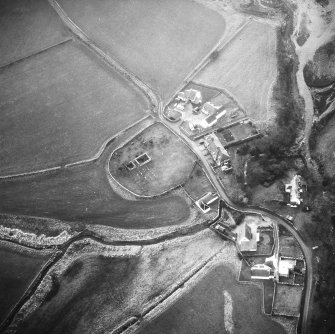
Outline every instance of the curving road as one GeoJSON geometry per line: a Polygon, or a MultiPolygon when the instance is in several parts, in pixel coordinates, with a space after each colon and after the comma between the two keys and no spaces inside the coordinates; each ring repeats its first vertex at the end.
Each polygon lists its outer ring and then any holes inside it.
{"type": "MultiPolygon", "coordinates": [[[[306,277],[305,296],[301,332],[304,334],[308,333],[309,312],[310,308],[312,287],[313,287],[313,274],[312,251],[305,243],[298,231],[292,226],[290,222],[283,217],[265,208],[253,206],[243,206],[235,203],[229,198],[222,185],[218,180],[202,151],[198,147],[197,143],[192,141],[180,131],[178,123],[171,123],[166,120],[163,115],[164,106],[161,97],[149,86],[127,69],[121,64],[101,50],[94,42],[90,40],[82,30],[72,21],[56,0],[49,0],[49,2],[56,11],[64,23],[72,32],[76,36],[86,45],[111,66],[118,71],[139,88],[150,100],[155,109],[156,115],[160,120],[164,124],[173,132],[183,140],[188,147],[196,154],[202,163],[207,175],[215,187],[218,193],[229,208],[241,212],[268,216],[274,222],[285,227],[297,240],[303,252],[306,263],[306,277]]],[[[194,77],[199,70],[204,66],[197,66],[195,71],[187,78],[194,77]]],[[[206,55],[200,62],[201,65],[207,62],[209,55],[206,55]]],[[[189,80],[184,80],[186,86],[189,80]]]]}
{"type": "Polygon", "coordinates": [[[161,121],[165,124],[188,145],[193,152],[198,156],[202,163],[207,175],[217,190],[219,195],[224,201],[227,207],[237,211],[245,213],[262,215],[270,218],[274,222],[285,227],[297,240],[303,252],[306,263],[306,278],[304,307],[302,319],[302,328],[301,332],[304,334],[308,334],[309,308],[310,310],[311,295],[313,284],[313,274],[312,251],[305,243],[299,232],[292,226],[290,222],[280,215],[265,208],[254,206],[245,206],[237,204],[229,198],[222,185],[218,180],[209,163],[198,146],[197,143],[192,141],[181,132],[176,129],[178,125],[171,125],[162,115],[162,110],[160,110],[159,114],[161,121]]]}

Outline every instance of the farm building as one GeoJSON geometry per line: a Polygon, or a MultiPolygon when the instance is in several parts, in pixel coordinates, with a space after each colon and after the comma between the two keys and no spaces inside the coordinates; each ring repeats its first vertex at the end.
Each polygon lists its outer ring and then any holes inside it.
{"type": "Polygon", "coordinates": [[[211,205],[216,202],[219,198],[219,196],[215,193],[208,192],[198,200],[194,203],[204,212],[202,213],[206,213],[210,211],[211,210],[210,205],[211,205]]]}
{"type": "Polygon", "coordinates": [[[222,107],[220,106],[216,106],[212,103],[211,102],[207,102],[202,106],[201,111],[201,112],[205,114],[206,115],[210,115],[216,112],[216,110],[217,110],[222,107]]]}
{"type": "Polygon", "coordinates": [[[265,280],[274,278],[274,274],[272,268],[265,264],[257,264],[251,267],[251,279],[263,279],[265,280]]]}
{"type": "Polygon", "coordinates": [[[279,271],[279,276],[284,277],[289,277],[290,271],[292,271],[294,268],[296,264],[296,260],[295,259],[283,258],[281,257],[279,261],[279,268],[278,273],[279,271]]]}
{"type": "Polygon", "coordinates": [[[258,250],[257,249],[257,243],[259,240],[259,234],[257,231],[257,225],[253,224],[245,224],[240,230],[238,234],[238,244],[241,251],[246,251],[250,252],[258,250]]]}
{"type": "Polygon", "coordinates": [[[302,187],[303,183],[303,181],[300,175],[295,175],[292,179],[290,183],[286,184],[285,185],[285,192],[289,193],[290,195],[290,202],[288,205],[292,207],[298,207],[301,203],[302,201],[301,194],[303,191],[302,187]]]}
{"type": "Polygon", "coordinates": [[[200,91],[193,89],[189,89],[183,92],[179,92],[176,98],[177,101],[190,102],[197,105],[202,103],[202,95],[200,91]]]}
{"type": "Polygon", "coordinates": [[[207,128],[212,126],[218,122],[218,120],[226,114],[226,110],[222,110],[222,111],[219,112],[219,111],[214,114],[211,115],[206,118],[205,121],[204,127],[207,128]]]}
{"type": "Polygon", "coordinates": [[[211,134],[206,136],[204,141],[204,145],[209,152],[217,166],[221,166],[226,162],[230,161],[230,158],[228,153],[221,143],[217,136],[215,134],[211,134]]]}

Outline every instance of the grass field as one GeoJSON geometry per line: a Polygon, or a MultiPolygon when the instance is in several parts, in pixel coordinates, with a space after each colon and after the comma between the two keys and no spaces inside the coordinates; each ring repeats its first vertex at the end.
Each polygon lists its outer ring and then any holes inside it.
{"type": "Polygon", "coordinates": [[[234,330],[232,331],[240,334],[265,333],[285,333],[284,329],[278,324],[274,322],[268,317],[261,314],[261,294],[258,288],[252,285],[242,285],[237,283],[229,268],[223,266],[219,266],[212,270],[190,291],[186,293],[169,308],[154,320],[139,333],[145,334],[165,334],[171,333],[186,334],[190,333],[194,334],[213,333],[230,333],[226,330],[224,317],[225,311],[225,299],[228,292],[232,299],[232,317],[234,330]]]}
{"type": "Polygon", "coordinates": [[[52,269],[53,287],[47,294],[47,301],[20,325],[19,333],[48,333],[52,334],[75,333],[110,333],[121,323],[133,316],[137,316],[154,303],[159,301],[165,293],[181,280],[194,268],[224,247],[228,251],[234,251],[233,246],[224,244],[221,239],[208,230],[196,234],[153,245],[141,247],[117,247],[111,246],[113,253],[109,253],[108,246],[94,246],[86,240],[81,242],[87,244],[83,248],[76,242],[66,254],[67,260],[62,260],[52,269]],[[120,257],[105,257],[96,253],[111,254],[116,253],[124,255],[120,257]],[[139,257],[126,254],[130,252],[134,254],[140,251],[139,257]]]}
{"type": "Polygon", "coordinates": [[[224,31],[225,25],[221,16],[214,12],[190,0],[172,0],[168,1],[160,0],[116,0],[110,1],[102,0],[98,2],[91,0],[61,0],[60,3],[67,13],[79,27],[101,47],[112,56],[116,57],[120,62],[159,92],[165,98],[169,97],[187,75],[211,49],[220,38],[224,31]]]}
{"type": "Polygon", "coordinates": [[[194,153],[175,135],[166,127],[160,123],[156,123],[145,130],[121,148],[113,153],[109,165],[111,174],[124,186],[128,189],[139,195],[151,196],[160,194],[185,182],[189,176],[195,163],[196,157],[194,153]],[[145,153],[152,159],[142,166],[137,165],[134,169],[130,170],[124,165],[145,153]]]}
{"type": "Polygon", "coordinates": [[[50,254],[44,252],[32,251],[28,248],[20,246],[15,246],[7,242],[0,241],[0,300],[0,323],[2,322],[24,293],[32,281],[50,257],[50,254]]]}
{"type": "Polygon", "coordinates": [[[271,314],[272,310],[272,306],[274,295],[274,283],[272,280],[268,280],[268,281],[261,282],[263,283],[264,295],[264,309],[266,314],[271,314]]]}
{"type": "Polygon", "coordinates": [[[48,294],[46,300],[36,313],[23,322],[17,333],[73,333],[81,327],[81,323],[85,322],[86,326],[86,334],[89,326],[93,330],[93,323],[96,323],[99,311],[108,309],[110,319],[114,310],[117,309],[130,292],[120,288],[131,283],[138,260],[137,258],[107,258],[100,255],[95,255],[91,254],[81,257],[72,263],[62,275],[54,279],[54,284],[52,292],[48,294]]]}
{"type": "Polygon", "coordinates": [[[301,249],[297,241],[293,236],[281,235],[279,239],[279,252],[282,256],[286,257],[303,258],[303,254],[301,249]]]}
{"type": "Polygon", "coordinates": [[[189,195],[192,199],[196,200],[198,199],[207,192],[215,192],[215,190],[204,171],[198,163],[194,166],[194,168],[189,178],[185,184],[184,183],[184,188],[185,190],[189,195]]]}
{"type": "Polygon", "coordinates": [[[135,134],[138,130],[143,128],[142,123],[114,140],[106,150],[99,160],[94,163],[60,170],[52,173],[4,181],[0,181],[0,212],[55,218],[75,222],[80,221],[85,223],[98,224],[123,228],[152,228],[180,224],[190,216],[190,206],[183,197],[171,194],[153,200],[139,201],[129,201],[122,198],[112,191],[105,170],[105,166],[112,151],[131,134],[135,134]]]}
{"type": "Polygon", "coordinates": [[[69,42],[13,66],[0,70],[0,97],[1,101],[0,108],[1,115],[0,132],[2,136],[0,144],[0,174],[5,175],[14,173],[27,172],[65,164],[92,157],[97,152],[104,141],[129,125],[143,117],[147,102],[142,95],[120,76],[98,60],[95,56],[81,45],[74,42],[69,42]]]}
{"type": "Polygon", "coordinates": [[[244,29],[220,54],[218,58],[204,69],[199,74],[194,80],[195,82],[227,89],[242,105],[246,109],[247,115],[256,121],[265,121],[273,117],[273,116],[267,108],[268,96],[272,83],[276,78],[276,70],[277,66],[276,53],[276,32],[272,26],[258,22],[253,21],[244,28],[244,29]]]}
{"type": "Polygon", "coordinates": [[[273,314],[281,314],[291,316],[299,316],[302,296],[303,288],[302,286],[296,286],[290,285],[277,284],[276,289],[273,308],[273,314]]]}
{"type": "Polygon", "coordinates": [[[335,176],[335,171],[334,167],[335,159],[335,116],[332,116],[326,125],[319,134],[317,141],[317,146],[316,144],[315,152],[321,155],[325,170],[325,174],[331,177],[335,176]]]}
{"type": "Polygon", "coordinates": [[[228,128],[235,139],[236,140],[242,140],[252,135],[256,134],[256,130],[255,129],[252,125],[248,124],[238,124],[238,125],[228,128]]]}
{"type": "Polygon", "coordinates": [[[0,57],[0,67],[4,65],[35,53],[43,49],[59,43],[69,38],[69,33],[60,20],[52,8],[46,0],[2,0],[0,10],[0,48],[1,52],[0,57]]]}

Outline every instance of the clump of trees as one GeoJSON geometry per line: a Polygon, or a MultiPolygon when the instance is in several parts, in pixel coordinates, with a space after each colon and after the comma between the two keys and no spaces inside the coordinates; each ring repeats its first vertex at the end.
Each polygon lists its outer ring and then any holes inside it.
{"type": "Polygon", "coordinates": [[[274,123],[267,131],[263,137],[249,144],[242,146],[237,153],[241,155],[250,154],[251,157],[257,158],[258,164],[251,164],[247,174],[252,186],[259,184],[269,185],[279,178],[283,177],[289,167],[286,159],[294,153],[292,148],[294,145],[299,131],[302,127],[302,102],[298,97],[299,95],[296,80],[297,62],[294,57],[294,48],[290,39],[290,34],[292,29],[292,25],[289,20],[287,26],[277,31],[278,51],[278,79],[274,91],[273,97],[276,108],[276,118],[274,123]]]}

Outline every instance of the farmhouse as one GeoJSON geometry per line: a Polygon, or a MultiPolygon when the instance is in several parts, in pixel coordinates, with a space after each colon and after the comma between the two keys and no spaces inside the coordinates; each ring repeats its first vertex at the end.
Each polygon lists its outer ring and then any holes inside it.
{"type": "Polygon", "coordinates": [[[252,252],[257,250],[257,243],[259,240],[259,234],[257,231],[257,225],[253,224],[245,224],[240,230],[238,234],[238,245],[241,251],[247,251],[252,252]]]}
{"type": "Polygon", "coordinates": [[[222,106],[216,106],[212,103],[211,102],[207,102],[202,106],[201,111],[202,113],[208,116],[209,115],[210,115],[216,112],[216,110],[217,110],[222,106]]]}
{"type": "Polygon", "coordinates": [[[193,89],[189,89],[183,92],[179,92],[176,98],[177,101],[182,101],[186,103],[190,101],[192,103],[196,105],[201,104],[202,100],[202,95],[200,91],[193,89]]]}
{"type": "Polygon", "coordinates": [[[288,205],[292,207],[298,207],[301,203],[302,202],[301,195],[302,191],[303,193],[302,186],[302,179],[300,175],[295,175],[292,179],[290,183],[286,184],[285,185],[285,192],[289,193],[290,195],[290,202],[288,205]]]}
{"type": "Polygon", "coordinates": [[[216,202],[219,198],[219,196],[215,193],[208,192],[198,200],[194,203],[203,211],[201,212],[206,213],[210,211],[211,210],[210,205],[216,202]]]}
{"type": "Polygon", "coordinates": [[[265,264],[257,264],[251,267],[251,279],[264,279],[262,280],[272,279],[274,278],[274,274],[272,268],[265,264]]]}
{"type": "Polygon", "coordinates": [[[225,115],[226,114],[226,110],[222,110],[222,111],[216,113],[209,116],[205,119],[204,126],[206,128],[210,127],[217,123],[219,119],[225,115]]]}
{"type": "Polygon", "coordinates": [[[292,259],[280,257],[279,264],[279,268],[278,270],[279,276],[284,277],[289,277],[290,271],[292,271],[294,268],[296,264],[296,260],[294,259],[292,259]]]}
{"type": "Polygon", "coordinates": [[[206,136],[204,141],[204,145],[212,157],[217,166],[221,166],[225,163],[230,161],[230,158],[228,153],[221,143],[217,136],[216,135],[212,133],[212,134],[206,136]]]}

